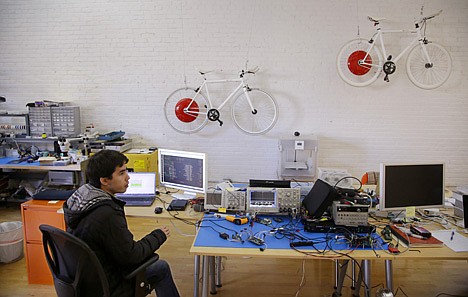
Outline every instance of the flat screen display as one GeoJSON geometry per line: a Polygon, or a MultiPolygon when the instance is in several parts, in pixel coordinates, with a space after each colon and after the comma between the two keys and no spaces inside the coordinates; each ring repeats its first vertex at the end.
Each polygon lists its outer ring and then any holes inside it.
{"type": "Polygon", "coordinates": [[[180,189],[189,192],[205,193],[207,184],[206,167],[206,155],[202,153],[183,151],[164,149],[158,149],[158,166],[160,178],[160,185],[162,186],[180,189]]]}
{"type": "Polygon", "coordinates": [[[403,210],[407,207],[425,208],[436,207],[440,207],[444,206],[444,201],[445,197],[444,192],[445,185],[444,180],[444,163],[436,164],[380,164],[380,210],[403,210]]]}

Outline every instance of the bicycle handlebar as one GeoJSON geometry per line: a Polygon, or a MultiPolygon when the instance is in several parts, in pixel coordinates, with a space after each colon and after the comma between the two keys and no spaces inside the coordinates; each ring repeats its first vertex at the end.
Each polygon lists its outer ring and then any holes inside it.
{"type": "MultiPolygon", "coordinates": [[[[259,66],[257,66],[252,69],[248,70],[242,70],[238,73],[241,75],[248,74],[256,74],[259,70],[259,66]]],[[[205,75],[209,73],[216,72],[223,72],[223,70],[198,70],[199,74],[204,76],[205,75]]]]}
{"type": "Polygon", "coordinates": [[[416,23],[420,23],[426,21],[435,17],[441,14],[443,10],[439,10],[439,11],[433,14],[429,15],[425,17],[423,17],[416,23]]]}
{"type": "MultiPolygon", "coordinates": [[[[418,24],[419,24],[435,17],[441,14],[443,10],[439,10],[439,11],[433,14],[423,17],[416,22],[418,24]]],[[[377,18],[369,16],[368,15],[368,20],[375,23],[376,24],[380,22],[381,21],[386,20],[386,18],[377,18]]]]}
{"type": "Polygon", "coordinates": [[[250,70],[247,70],[246,73],[254,74],[259,71],[259,66],[256,66],[256,67],[250,70]]]}

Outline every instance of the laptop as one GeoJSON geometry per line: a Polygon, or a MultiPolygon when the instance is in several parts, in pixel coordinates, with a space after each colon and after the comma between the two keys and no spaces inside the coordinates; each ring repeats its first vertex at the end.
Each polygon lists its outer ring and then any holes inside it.
{"type": "Polygon", "coordinates": [[[156,197],[155,193],[156,173],[152,172],[129,172],[130,179],[129,181],[129,185],[125,193],[120,193],[116,194],[116,197],[121,200],[126,202],[126,206],[151,206],[154,201],[156,197]]]}

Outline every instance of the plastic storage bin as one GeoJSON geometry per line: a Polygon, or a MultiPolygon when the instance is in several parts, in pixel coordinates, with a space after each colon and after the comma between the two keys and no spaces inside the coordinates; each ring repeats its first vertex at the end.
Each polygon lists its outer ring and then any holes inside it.
{"type": "Polygon", "coordinates": [[[23,256],[23,239],[22,222],[19,221],[7,222],[0,223],[0,263],[8,263],[13,262],[22,258],[23,256]]]}

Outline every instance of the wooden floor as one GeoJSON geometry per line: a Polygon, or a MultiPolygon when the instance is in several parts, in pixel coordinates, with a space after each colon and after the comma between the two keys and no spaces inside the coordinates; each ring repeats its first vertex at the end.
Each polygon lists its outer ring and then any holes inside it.
{"type": "MultiPolygon", "coordinates": [[[[301,282],[303,262],[299,260],[282,259],[278,260],[251,258],[228,258],[223,260],[222,286],[216,296],[223,297],[253,296],[257,297],[266,296],[295,296],[301,282]]],[[[434,296],[443,293],[459,296],[468,296],[468,261],[411,261],[401,260],[394,262],[394,287],[400,289],[396,296],[407,296],[411,297],[434,296]]],[[[174,277],[182,296],[193,296],[193,257],[188,253],[193,240],[194,228],[177,221],[172,221],[154,218],[131,218],[127,221],[136,238],[140,238],[155,228],[164,224],[171,229],[172,235],[158,252],[160,256],[168,261],[171,265],[174,277]]],[[[56,296],[53,286],[43,285],[29,285],[27,279],[25,258],[11,264],[0,264],[0,297],[7,296],[56,296]]],[[[305,261],[305,282],[297,296],[310,296],[315,297],[332,296],[334,281],[334,264],[331,260],[305,261]]],[[[372,261],[372,297],[385,281],[383,261],[372,261]]],[[[21,220],[19,208],[13,206],[9,208],[0,207],[0,222],[21,220]]],[[[345,283],[342,296],[352,296],[349,278],[345,283]]]]}

